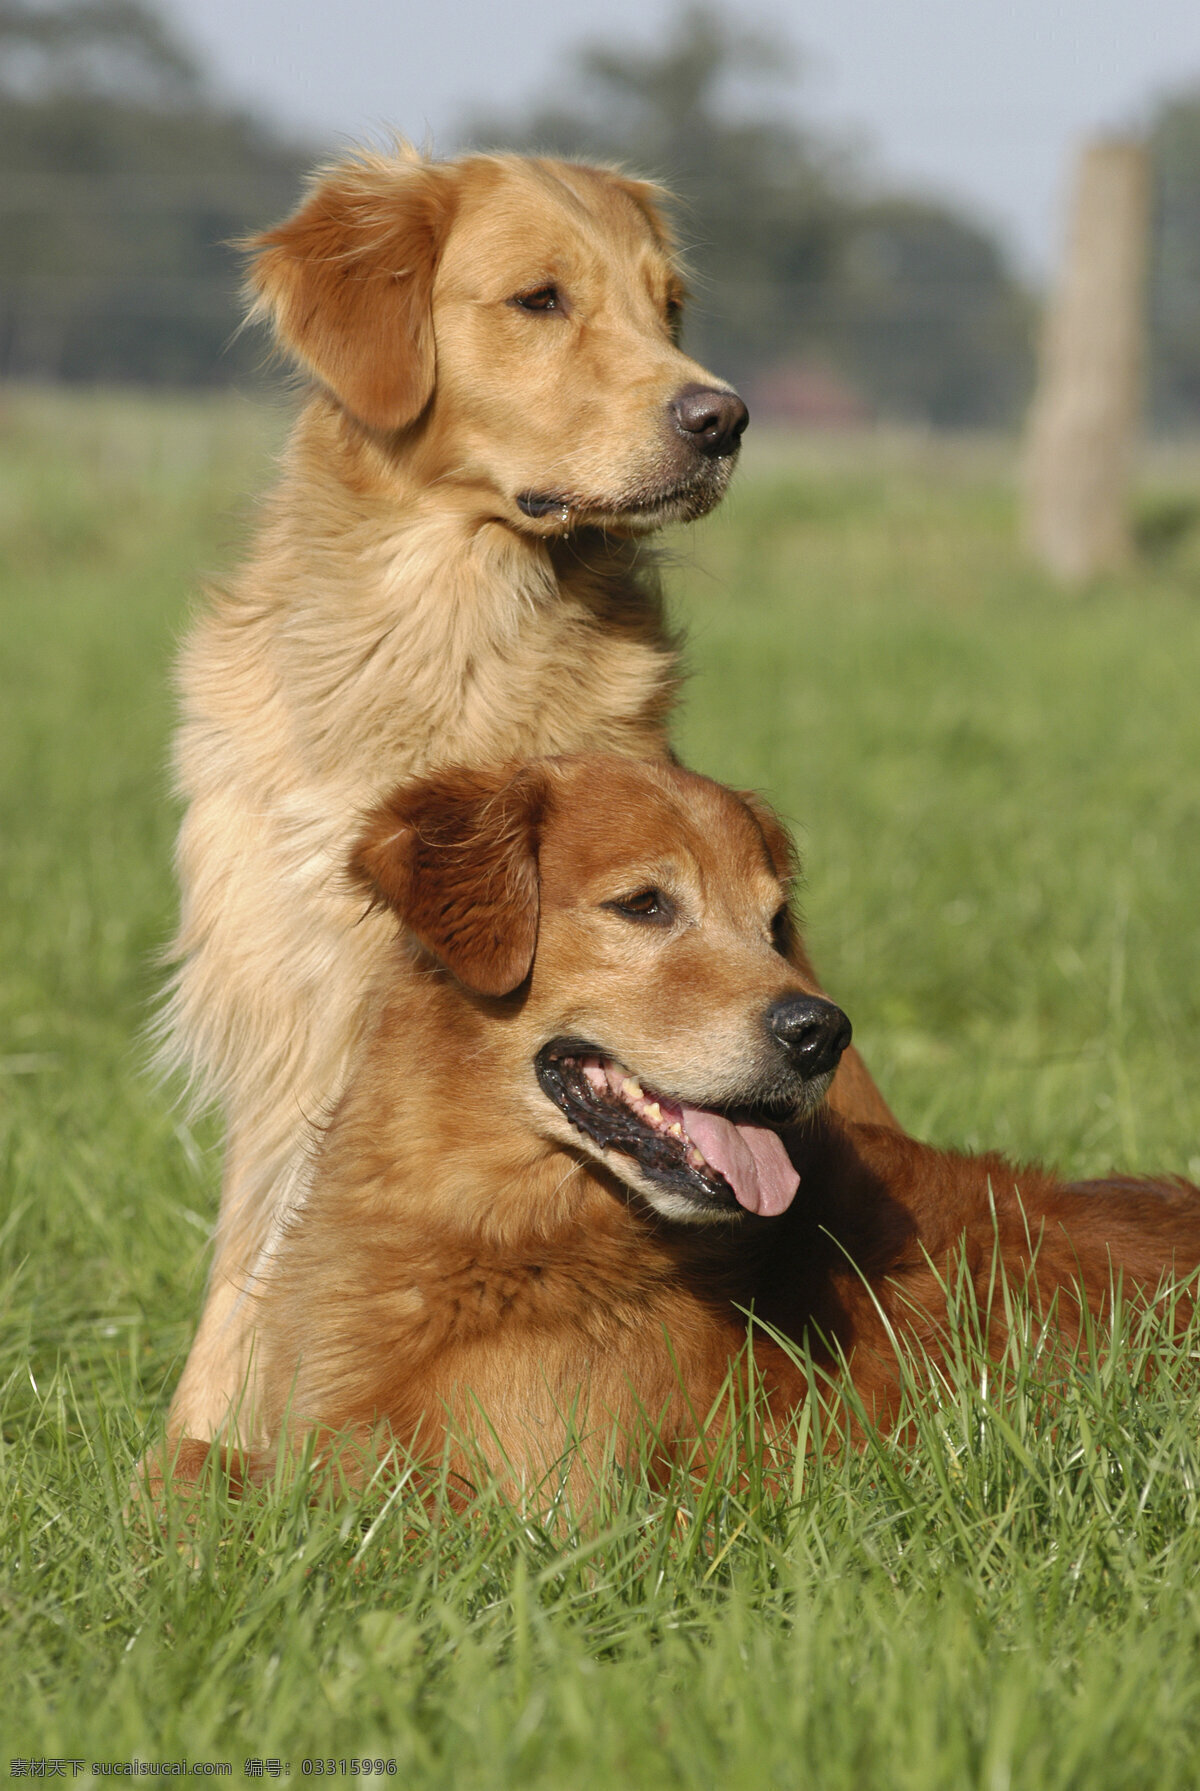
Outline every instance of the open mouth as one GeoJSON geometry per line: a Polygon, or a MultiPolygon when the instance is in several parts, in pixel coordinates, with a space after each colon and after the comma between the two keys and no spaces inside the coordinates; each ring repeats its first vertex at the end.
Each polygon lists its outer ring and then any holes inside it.
{"type": "Polygon", "coordinates": [[[687,1103],[645,1089],[628,1070],[586,1041],[559,1038],[541,1049],[534,1064],[541,1088],[576,1129],[602,1148],[632,1158],[646,1178],[662,1190],[712,1212],[736,1213],[740,1209],[766,1217],[782,1213],[791,1203],[800,1182],[777,1130],[757,1120],[687,1103]]]}

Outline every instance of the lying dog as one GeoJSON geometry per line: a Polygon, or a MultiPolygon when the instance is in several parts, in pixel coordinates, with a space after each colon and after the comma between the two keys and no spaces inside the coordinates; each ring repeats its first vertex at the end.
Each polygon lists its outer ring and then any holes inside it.
{"type": "MultiPolygon", "coordinates": [[[[726,490],[747,416],[741,400],[676,346],[682,289],[653,187],[611,171],[502,155],[435,164],[404,155],[361,156],[324,173],[297,214],[258,240],[252,280],[257,310],[315,381],[248,564],[198,621],[182,657],[178,782],[188,805],[177,852],[183,906],[163,1055],[226,1114],[227,1156],[211,1283],[200,1329],[170,1414],[173,1433],[237,1435],[230,1406],[251,1384],[249,1294],[288,1213],[303,1197],[312,1125],[329,1113],[364,1030],[370,988],[389,950],[390,923],[362,913],[344,886],[343,869],[361,815],[397,781],[449,762],[485,763],[586,749],[665,759],[667,719],[680,673],[640,537],[667,522],[703,515],[726,490]]],[[[834,1096],[859,1113],[890,1116],[852,1056],[834,1096]]]]}
{"type": "MultiPolygon", "coordinates": [[[[354,857],[359,881],[404,923],[363,1055],[321,1144],[308,1202],[291,1222],[257,1305],[264,1432],[347,1433],[368,1458],[391,1438],[436,1465],[453,1426],[475,1431],[485,1460],[511,1483],[537,1482],[563,1449],[568,1414],[586,1411],[589,1443],[633,1438],[648,1414],[665,1457],[688,1452],[746,1340],[748,1310],[833,1369],[841,1352],[867,1409],[886,1424],[901,1386],[894,1336],[907,1334],[937,1361],[948,1340],[943,1277],[962,1252],[983,1306],[995,1256],[1069,1338],[1079,1326],[1082,1301],[1101,1314],[1116,1274],[1141,1295],[1200,1264],[1200,1190],[1176,1181],[1063,1182],[1045,1171],[933,1150],[886,1128],[840,1121],[821,1105],[851,1030],[790,961],[789,841],[759,802],[670,766],[587,755],[499,771],[447,771],[403,787],[374,813],[354,857]]],[[[772,1415],[783,1426],[805,1388],[794,1357],[756,1326],[753,1347],[772,1415]]],[[[451,1467],[465,1481],[475,1469],[454,1443],[451,1467]]],[[[1003,1345],[1003,1302],[995,1302],[991,1344],[1003,1345]]]]}

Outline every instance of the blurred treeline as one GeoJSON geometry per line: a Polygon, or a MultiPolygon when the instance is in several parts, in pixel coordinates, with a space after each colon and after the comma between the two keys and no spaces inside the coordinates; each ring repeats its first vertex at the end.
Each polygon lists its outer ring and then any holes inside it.
{"type": "MultiPolygon", "coordinates": [[[[688,344],[701,360],[742,385],[757,413],[838,422],[874,415],[951,426],[1005,425],[1020,415],[1032,378],[1036,307],[992,234],[975,219],[924,197],[887,192],[868,179],[854,156],[798,119],[793,67],[778,41],[727,26],[714,10],[688,6],[655,50],[632,52],[601,43],[578,52],[553,99],[501,117],[478,117],[463,134],[463,144],[531,148],[620,162],[660,178],[680,197],[674,220],[693,279],[688,344]]],[[[290,142],[214,94],[191,55],[140,0],[0,0],[0,377],[36,380],[212,384],[252,375],[264,365],[263,343],[237,332],[240,268],[232,240],[286,212],[322,146],[290,142]]],[[[1151,131],[1159,188],[1152,295],[1154,415],[1173,427],[1200,426],[1200,89],[1159,106],[1151,131]]]]}
{"type": "Polygon", "coordinates": [[[37,380],[195,385],[224,383],[261,365],[262,343],[234,337],[239,317],[239,261],[229,241],[278,216],[293,204],[302,174],[314,159],[312,148],[283,142],[261,123],[221,103],[209,90],[193,57],[139,0],[0,0],[0,376],[37,380]]]}

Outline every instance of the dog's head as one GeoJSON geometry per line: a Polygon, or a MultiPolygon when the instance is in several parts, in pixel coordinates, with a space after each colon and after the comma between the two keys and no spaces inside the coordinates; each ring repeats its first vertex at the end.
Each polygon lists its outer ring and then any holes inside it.
{"type": "Polygon", "coordinates": [[[452,981],[446,984],[494,1034],[498,1047],[477,1059],[477,1074],[503,1078],[496,1097],[520,1108],[541,1136],[593,1157],[669,1219],[691,1221],[784,1211],[799,1183],[777,1130],[816,1108],[850,1039],[850,1022],[790,963],[792,850],[776,817],[758,801],[671,766],[593,755],[490,770],[450,770],[401,788],[372,814],[353,857],[354,874],[393,909],[452,981]]]}
{"type": "Polygon", "coordinates": [[[255,240],[251,284],[255,313],[271,317],[279,338],[357,420],[382,438],[416,430],[426,476],[525,532],[552,536],[592,525],[630,534],[706,513],[726,488],[748,415],[739,397],[676,346],[683,292],[655,187],[613,171],[517,156],[477,156],[436,164],[404,151],[394,156],[365,154],[323,172],[297,214],[255,240]]]}

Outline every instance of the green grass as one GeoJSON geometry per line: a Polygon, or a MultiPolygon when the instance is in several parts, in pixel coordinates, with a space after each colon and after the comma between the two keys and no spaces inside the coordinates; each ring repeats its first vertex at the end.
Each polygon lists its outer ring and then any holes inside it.
{"type": "MultiPolygon", "coordinates": [[[[186,1127],[144,1074],[140,1039],[171,919],[170,658],[199,579],[234,560],[280,433],[280,418],[237,402],[10,396],[0,402],[0,853],[0,1104],[3,1450],[0,1467],[0,1757],[231,1759],[317,1756],[390,1758],[411,1785],[893,1788],[1193,1787],[1200,1764],[1200,1429],[1195,1343],[1141,1337],[1057,1382],[1019,1351],[1006,1377],[984,1376],[972,1354],[942,1396],[914,1387],[914,1424],[902,1442],[802,1459],[794,1482],[744,1487],[732,1476],[660,1492],[611,1474],[587,1530],[541,1526],[494,1503],[433,1525],[404,1493],[314,1505],[302,1476],[238,1508],[220,1497],[162,1531],[126,1505],[131,1465],[160,1420],[197,1309],[219,1173],[215,1129],[186,1127]]],[[[902,441],[756,448],[723,512],[676,542],[672,580],[695,668],[680,743],[701,769],[767,791],[802,830],[809,929],[819,963],[903,1121],[936,1140],[1042,1155],[1081,1173],[1120,1163],[1200,1171],[1198,902],[1200,882],[1200,536],[1186,518],[1195,467],[1168,459],[1151,469],[1144,566],[1072,600],[1046,586],[1015,551],[1010,467],[999,448],[902,441]]]]}

